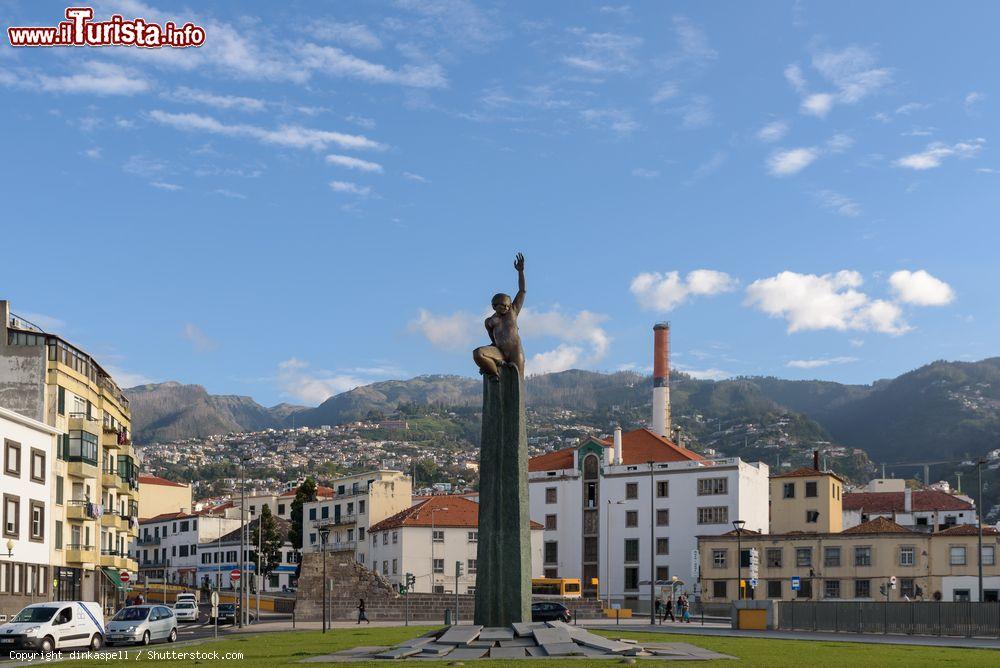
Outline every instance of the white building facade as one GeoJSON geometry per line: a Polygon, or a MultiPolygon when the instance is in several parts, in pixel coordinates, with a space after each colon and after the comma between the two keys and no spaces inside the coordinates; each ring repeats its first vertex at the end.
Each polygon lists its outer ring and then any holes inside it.
{"type": "Polygon", "coordinates": [[[50,599],[50,586],[52,579],[50,552],[59,540],[59,550],[63,548],[63,522],[56,523],[50,519],[50,510],[56,501],[52,470],[58,429],[0,407],[0,504],[0,611],[0,615],[12,615],[28,604],[50,599]],[[53,536],[57,528],[59,535],[53,536]]]}
{"type": "Polygon", "coordinates": [[[169,513],[140,521],[139,537],[135,544],[133,557],[139,564],[139,582],[165,582],[195,586],[199,584],[198,573],[201,562],[199,554],[200,546],[238,529],[240,525],[239,511],[231,509],[228,515],[218,515],[183,513],[169,513]]]}
{"type": "Polygon", "coordinates": [[[697,547],[697,535],[731,532],[735,520],[744,520],[746,530],[769,531],[769,469],[764,463],[748,463],[736,458],[708,460],[650,431],[641,429],[617,435],[612,443],[590,440],[582,445],[536,457],[529,462],[530,519],[543,524],[543,576],[580,579],[585,595],[599,596],[612,604],[648,612],[649,578],[668,583],[675,576],[683,583],[677,591],[697,592],[693,552],[697,547]]]}
{"type": "Polygon", "coordinates": [[[848,492],[843,495],[843,528],[848,529],[879,517],[883,517],[914,531],[931,532],[945,530],[954,526],[978,524],[978,514],[971,498],[934,489],[913,490],[906,488],[900,491],[848,492]]]}
{"type": "MultiPolygon", "coordinates": [[[[252,590],[256,590],[258,581],[262,592],[281,591],[295,585],[295,575],[297,567],[296,554],[290,542],[285,541],[280,550],[279,562],[265,579],[258,580],[254,577],[257,571],[256,564],[253,560],[254,553],[253,546],[243,545],[245,557],[241,565],[239,557],[241,544],[239,524],[237,520],[236,529],[214,539],[198,545],[197,585],[201,587],[207,584],[211,589],[233,589],[235,584],[230,575],[234,569],[240,569],[247,579],[248,587],[252,590]]],[[[258,519],[246,524],[244,541],[252,540],[258,519]]],[[[286,520],[276,519],[279,534],[287,536],[289,524],[286,520]]]]}
{"type": "MultiPolygon", "coordinates": [[[[474,594],[477,572],[478,528],[478,503],[463,496],[440,495],[426,498],[404,511],[373,525],[368,533],[370,568],[397,588],[405,582],[405,573],[413,573],[415,580],[413,591],[419,593],[457,593],[474,594]],[[456,564],[461,564],[461,573],[456,580],[456,564]]],[[[533,523],[531,534],[532,577],[541,577],[542,543],[541,526],[533,523]]]]}

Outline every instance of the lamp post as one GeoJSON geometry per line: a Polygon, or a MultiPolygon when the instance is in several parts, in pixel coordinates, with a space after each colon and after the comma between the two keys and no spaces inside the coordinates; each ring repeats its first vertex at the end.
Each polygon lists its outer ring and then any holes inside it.
{"type": "Polygon", "coordinates": [[[13,555],[13,550],[14,544],[12,539],[8,539],[6,543],[7,555],[0,554],[0,556],[4,556],[12,559],[13,555]]]}
{"type": "Polygon", "coordinates": [[[654,468],[654,460],[648,460],[650,475],[650,567],[650,587],[649,592],[650,614],[650,623],[655,626],[656,622],[655,597],[655,512],[655,491],[654,468]]]}
{"type": "Polygon", "coordinates": [[[327,582],[326,561],[327,543],[330,532],[329,526],[325,526],[320,530],[321,548],[323,553],[322,560],[323,580],[322,585],[323,609],[322,632],[325,633],[327,629],[327,582]]]}
{"type": "Polygon", "coordinates": [[[985,460],[981,458],[977,461],[978,479],[978,506],[977,510],[978,524],[978,600],[981,604],[983,600],[983,547],[982,543],[983,539],[983,533],[982,514],[984,511],[982,495],[983,494],[982,479],[982,470],[985,460]]]}
{"type": "Polygon", "coordinates": [[[611,539],[611,516],[612,504],[617,505],[622,505],[625,503],[620,500],[612,502],[612,500],[608,499],[608,506],[606,522],[607,531],[606,552],[606,577],[607,581],[606,588],[606,608],[610,609],[611,605],[610,599],[611,597],[611,579],[610,575],[611,565],[610,553],[611,539]]]}
{"type": "Polygon", "coordinates": [[[746,522],[742,520],[736,520],[732,522],[737,534],[738,545],[737,554],[737,570],[738,600],[742,600],[742,561],[741,538],[742,531],[746,522]]]}
{"type": "MultiPolygon", "coordinates": [[[[240,544],[239,567],[241,574],[245,574],[246,570],[246,555],[245,551],[248,547],[248,543],[246,535],[246,500],[245,495],[246,469],[246,464],[249,459],[248,457],[241,456],[240,461],[240,472],[241,480],[240,489],[241,494],[240,515],[240,544]]],[[[246,577],[241,577],[239,581],[239,625],[241,628],[246,625],[248,612],[247,607],[244,602],[244,595],[246,591],[246,577]]]]}
{"type": "Polygon", "coordinates": [[[432,534],[431,537],[432,541],[430,553],[431,552],[432,565],[430,579],[431,577],[431,588],[433,594],[434,578],[434,570],[435,552],[434,548],[436,527],[435,522],[435,513],[442,511],[447,511],[449,507],[441,507],[430,509],[432,534]]]}

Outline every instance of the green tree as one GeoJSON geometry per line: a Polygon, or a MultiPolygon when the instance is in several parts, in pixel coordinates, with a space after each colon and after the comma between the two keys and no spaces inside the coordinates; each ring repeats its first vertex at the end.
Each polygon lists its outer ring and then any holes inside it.
{"type": "Polygon", "coordinates": [[[290,512],[290,517],[291,525],[289,531],[288,539],[296,551],[300,551],[303,544],[303,504],[309,502],[317,501],[317,488],[316,484],[312,479],[307,477],[305,481],[300,485],[292,502],[290,512]]]}
{"type": "Polygon", "coordinates": [[[285,539],[278,530],[277,523],[268,505],[262,505],[261,512],[251,536],[251,545],[250,558],[253,563],[259,563],[260,576],[267,578],[280,563],[281,549],[284,543],[285,539]],[[260,546],[259,561],[257,550],[258,545],[260,546]]]}

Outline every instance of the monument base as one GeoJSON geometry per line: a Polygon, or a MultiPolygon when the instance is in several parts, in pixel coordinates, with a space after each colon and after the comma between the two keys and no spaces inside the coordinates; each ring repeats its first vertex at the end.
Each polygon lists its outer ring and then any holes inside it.
{"type": "Polygon", "coordinates": [[[484,376],[479,500],[475,624],[490,627],[500,627],[531,620],[531,548],[527,474],[527,443],[522,381],[516,367],[504,366],[500,368],[499,381],[484,376]]]}

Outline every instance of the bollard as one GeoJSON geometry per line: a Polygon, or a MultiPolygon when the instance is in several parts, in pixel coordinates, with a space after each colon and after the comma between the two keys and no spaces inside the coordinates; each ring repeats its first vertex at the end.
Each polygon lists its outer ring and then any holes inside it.
{"type": "Polygon", "coordinates": [[[445,609],[444,618],[444,623],[447,627],[451,625],[451,610],[448,608],[445,609]]]}

